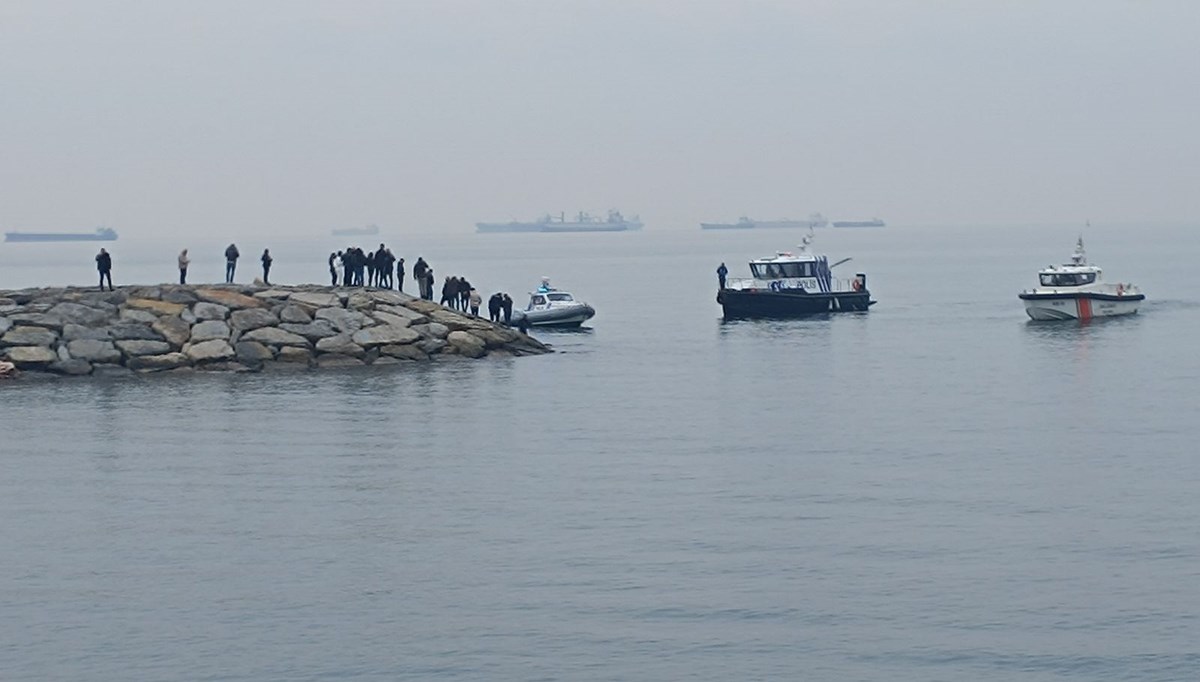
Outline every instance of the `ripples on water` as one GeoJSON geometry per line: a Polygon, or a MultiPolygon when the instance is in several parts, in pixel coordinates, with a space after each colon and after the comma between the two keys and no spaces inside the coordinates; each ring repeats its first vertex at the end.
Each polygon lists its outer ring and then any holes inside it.
{"type": "MultiPolygon", "coordinates": [[[[935,251],[970,252],[969,244],[924,233],[895,236],[822,235],[831,254],[851,253],[869,273],[880,304],[868,314],[779,322],[720,322],[710,289],[714,263],[775,248],[717,237],[682,254],[663,236],[644,234],[628,254],[604,240],[572,270],[570,286],[599,309],[592,333],[545,335],[561,352],[554,356],[378,370],[57,382],[1,387],[0,669],[4,680],[125,679],[961,679],[1180,680],[1199,672],[1197,503],[1196,303],[1165,293],[1137,317],[1082,326],[1026,323],[1015,293],[1044,259],[992,243],[994,259],[944,259],[935,251]],[[646,301],[644,283],[652,264],[662,264],[668,294],[646,301]],[[930,272],[939,281],[979,281],[979,288],[929,287],[930,272]],[[931,253],[900,258],[916,239],[931,253]]],[[[501,266],[482,258],[445,266],[499,280],[501,266]]],[[[515,249],[505,257],[539,276],[554,265],[515,249]]],[[[1124,243],[1129,268],[1143,273],[1156,255],[1124,243]]],[[[1167,260],[1163,280],[1185,267],[1167,260]]]]}

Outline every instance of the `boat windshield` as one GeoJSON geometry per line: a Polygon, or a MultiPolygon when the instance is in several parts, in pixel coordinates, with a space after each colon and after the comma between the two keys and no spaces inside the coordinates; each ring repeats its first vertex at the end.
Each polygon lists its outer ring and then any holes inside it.
{"type": "Polygon", "coordinates": [[[1054,286],[1076,286],[1094,283],[1096,277],[1095,273],[1042,273],[1040,276],[1041,285],[1049,287],[1054,286]]]}
{"type": "Polygon", "coordinates": [[[550,301],[554,301],[569,302],[574,300],[571,294],[563,292],[556,292],[550,293],[547,296],[550,301]]]}
{"type": "Polygon", "coordinates": [[[810,277],[815,277],[815,262],[792,262],[790,263],[754,263],[750,265],[753,275],[760,279],[772,279],[810,277]]]}
{"type": "Polygon", "coordinates": [[[536,306],[545,305],[546,301],[545,297],[542,295],[535,295],[531,297],[530,306],[536,306]]]}

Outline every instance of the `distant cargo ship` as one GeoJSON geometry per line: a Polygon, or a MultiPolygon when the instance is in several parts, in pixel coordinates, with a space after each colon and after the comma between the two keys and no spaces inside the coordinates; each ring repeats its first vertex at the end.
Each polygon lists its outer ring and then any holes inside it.
{"type": "Polygon", "coordinates": [[[379,234],[379,227],[373,224],[359,228],[351,228],[333,229],[330,233],[334,236],[370,236],[379,234]]]}
{"type": "Polygon", "coordinates": [[[773,228],[800,228],[804,229],[828,226],[828,221],[819,213],[813,213],[805,220],[779,219],[781,220],[757,221],[744,216],[735,223],[701,223],[701,229],[710,230],[727,230],[773,228]]]}
{"type": "Polygon", "coordinates": [[[858,221],[835,221],[832,223],[833,227],[885,227],[885,222],[877,218],[870,219],[872,220],[858,221]]]}
{"type": "Polygon", "coordinates": [[[110,228],[97,228],[93,232],[73,233],[44,233],[22,232],[5,232],[5,242],[65,242],[88,241],[115,241],[118,237],[117,232],[110,228]]]}
{"type": "Polygon", "coordinates": [[[565,213],[558,216],[546,215],[534,222],[476,223],[477,233],[484,233],[535,232],[546,233],[573,232],[615,232],[641,230],[644,224],[635,216],[629,219],[624,218],[620,211],[609,211],[606,218],[593,217],[581,211],[573,220],[565,220],[565,213]]]}

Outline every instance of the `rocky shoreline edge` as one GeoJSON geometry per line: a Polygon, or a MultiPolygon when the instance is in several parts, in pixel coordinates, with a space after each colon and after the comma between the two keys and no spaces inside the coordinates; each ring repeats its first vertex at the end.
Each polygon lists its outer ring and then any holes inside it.
{"type": "Polygon", "coordinates": [[[513,328],[472,317],[397,291],[317,286],[160,285],[120,287],[110,292],[79,288],[42,288],[0,291],[0,366],[10,374],[82,376],[109,376],[198,370],[248,372],[277,367],[325,368],[427,361],[445,357],[477,358],[552,353],[547,346],[513,328]]]}

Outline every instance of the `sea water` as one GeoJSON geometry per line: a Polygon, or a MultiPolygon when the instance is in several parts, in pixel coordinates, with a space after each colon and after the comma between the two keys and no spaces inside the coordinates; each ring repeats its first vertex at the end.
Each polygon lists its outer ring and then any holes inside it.
{"type": "MultiPolygon", "coordinates": [[[[1085,243],[1107,280],[1137,283],[1149,297],[1137,316],[1086,323],[1029,323],[1015,294],[1035,283],[1035,270],[1068,257],[1079,230],[1051,227],[824,229],[814,247],[837,261],[841,277],[864,271],[877,304],[870,312],[786,321],[721,321],[714,270],[722,260],[740,277],[749,259],[796,248],[802,231],[656,232],[542,235],[379,235],[410,264],[423,254],[438,275],[465,275],[484,295],[507,290],[521,305],[542,275],[597,307],[589,330],[535,334],[559,351],[550,356],[327,371],[7,383],[0,390],[0,679],[298,680],[667,680],[1180,680],[1200,677],[1200,487],[1199,322],[1189,226],[1086,229],[1085,243]]],[[[223,243],[134,242],[111,243],[116,283],[171,281],[178,248],[191,247],[193,281],[221,280],[223,243]]],[[[92,282],[91,245],[0,245],[0,287],[92,282]]],[[[258,244],[243,239],[239,280],[250,280],[260,248],[271,247],[279,282],[327,281],[326,255],[341,242],[317,239],[258,244]]]]}

